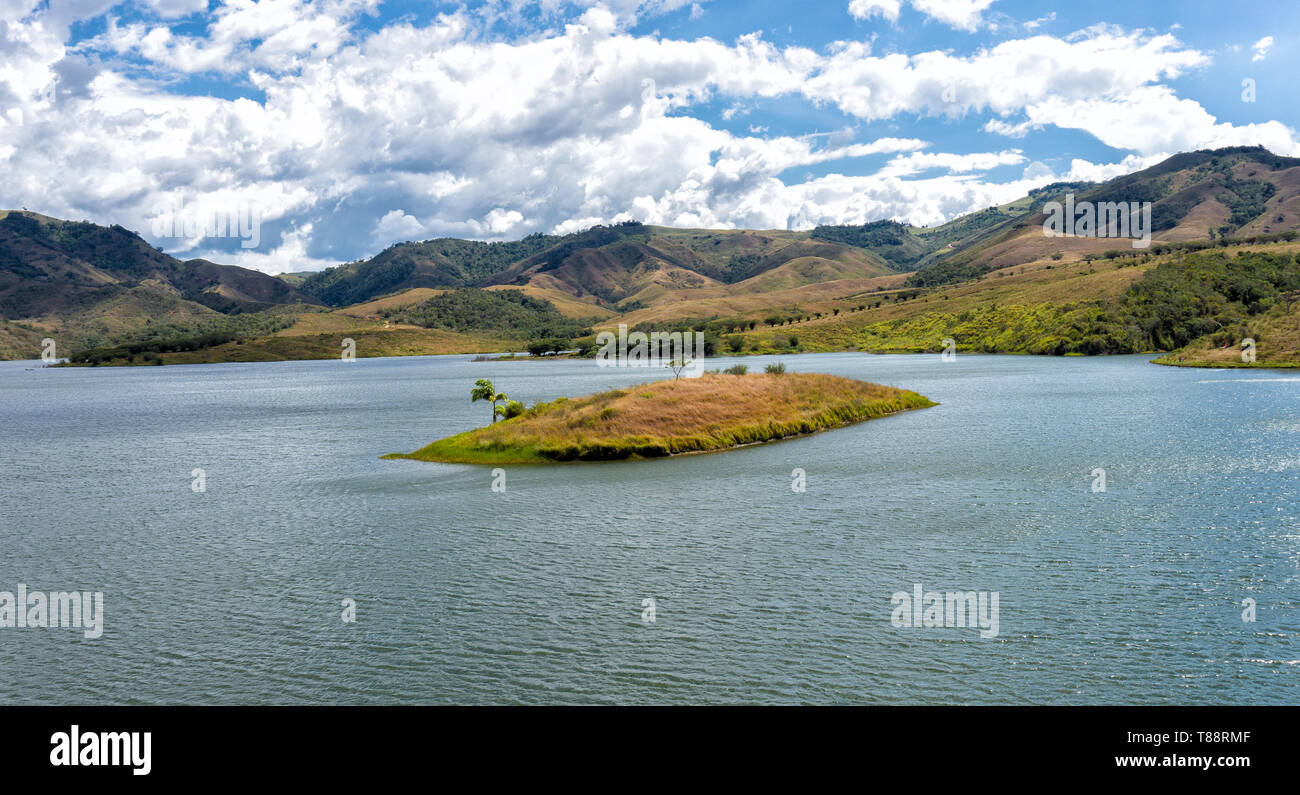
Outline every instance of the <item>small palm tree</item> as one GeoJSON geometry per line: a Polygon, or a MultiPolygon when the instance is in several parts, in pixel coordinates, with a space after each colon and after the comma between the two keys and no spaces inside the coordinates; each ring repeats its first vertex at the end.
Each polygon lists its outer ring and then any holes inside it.
{"type": "Polygon", "coordinates": [[[498,402],[503,401],[507,399],[507,395],[503,393],[497,393],[492,381],[487,379],[478,379],[475,384],[474,388],[471,392],[471,402],[482,400],[491,401],[493,409],[493,423],[495,423],[497,417],[503,410],[497,406],[498,402]]]}

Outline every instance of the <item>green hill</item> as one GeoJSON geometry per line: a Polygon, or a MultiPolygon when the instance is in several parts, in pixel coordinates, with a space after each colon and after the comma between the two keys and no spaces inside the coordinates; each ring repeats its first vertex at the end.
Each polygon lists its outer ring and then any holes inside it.
{"type": "Polygon", "coordinates": [[[9,211],[0,214],[0,320],[19,321],[28,332],[7,331],[0,353],[16,358],[35,358],[41,351],[30,342],[49,336],[55,339],[61,352],[141,338],[157,339],[160,328],[188,336],[202,335],[227,316],[268,311],[285,306],[311,306],[319,302],[278,278],[247,269],[196,260],[183,262],[149,245],[139,235],[119,226],[106,227],[86,222],[64,221],[29,212],[9,211]]]}
{"type": "Polygon", "coordinates": [[[628,222],[573,233],[494,243],[449,239],[399,243],[370,258],[313,274],[293,273],[281,278],[202,261],[179,262],[124,228],[63,221],[31,213],[0,213],[0,321],[0,356],[35,356],[31,346],[48,333],[57,336],[62,348],[134,348],[167,361],[207,359],[337,355],[339,334],[370,340],[365,355],[518,349],[540,339],[566,348],[587,326],[706,329],[712,345],[732,352],[807,350],[930,350],[947,335],[969,349],[1038,353],[1107,353],[1199,347],[1195,359],[1222,359],[1226,337],[1251,331],[1260,340],[1260,362],[1286,362],[1294,314],[1286,310],[1300,218],[1300,158],[1278,157],[1256,146],[1179,154],[1153,167],[1103,183],[1056,183],[1015,200],[924,229],[884,219],[863,225],[826,225],[808,231],[675,229],[628,222]],[[1151,202],[1151,247],[1134,249],[1128,239],[1048,236],[1043,229],[1045,205],[1071,194],[1077,202],[1151,202]],[[239,338],[196,351],[186,346],[232,335],[239,338]]]}

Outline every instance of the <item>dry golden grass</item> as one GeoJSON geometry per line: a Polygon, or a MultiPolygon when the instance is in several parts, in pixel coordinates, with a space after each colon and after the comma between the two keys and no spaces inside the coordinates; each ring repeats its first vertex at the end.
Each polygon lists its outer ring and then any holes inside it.
{"type": "Polygon", "coordinates": [[[795,306],[806,312],[825,311],[851,303],[854,296],[861,296],[878,288],[891,289],[900,285],[909,274],[893,274],[880,277],[841,279],[768,292],[748,292],[740,288],[745,282],[724,286],[680,291],[664,302],[618,316],[598,325],[598,328],[615,329],[619,323],[626,323],[629,327],[645,322],[669,324],[676,320],[721,317],[745,317],[754,319],[795,306]]]}
{"type": "Polygon", "coordinates": [[[561,290],[530,285],[495,285],[484,288],[490,290],[517,290],[535,298],[550,301],[563,316],[583,320],[594,318],[605,318],[615,315],[614,311],[592,302],[581,300],[561,290]]]}
{"type": "Polygon", "coordinates": [[[441,294],[446,291],[441,289],[418,287],[375,299],[336,310],[336,314],[341,314],[356,317],[376,316],[380,311],[387,309],[394,309],[420,303],[441,294]]]}
{"type": "Polygon", "coordinates": [[[825,374],[803,373],[736,375],[709,373],[696,378],[659,381],[570,400],[562,399],[531,408],[524,415],[441,440],[410,454],[393,454],[387,457],[458,463],[495,464],[650,457],[717,450],[804,434],[935,404],[913,392],[825,374]]]}

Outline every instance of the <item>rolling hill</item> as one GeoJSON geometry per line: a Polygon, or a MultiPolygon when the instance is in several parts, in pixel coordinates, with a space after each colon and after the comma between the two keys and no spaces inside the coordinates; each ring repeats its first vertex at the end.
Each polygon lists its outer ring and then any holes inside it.
{"type": "Polygon", "coordinates": [[[1259,334],[1261,363],[1300,361],[1290,341],[1300,336],[1291,274],[1300,219],[1300,158],[1278,157],[1260,148],[1237,147],[1176,155],[1157,165],[1104,183],[1061,183],[1045,186],[1016,201],[925,228],[884,220],[861,225],[820,226],[807,231],[674,229],[627,222],[565,235],[535,235],[516,241],[490,243],[450,239],[395,244],[372,258],[313,273],[295,272],[280,278],[198,260],[180,263],[125,229],[67,222],[23,212],[0,215],[0,356],[27,356],[51,329],[79,344],[129,348],[99,356],[101,361],[204,361],[334,357],[342,334],[358,340],[358,356],[522,350],[537,334],[630,326],[705,329],[733,352],[808,350],[932,350],[943,337],[965,334],[958,349],[1039,353],[1108,353],[1189,348],[1182,361],[1230,362],[1225,334],[1259,334]],[[1151,202],[1151,246],[1142,249],[1115,238],[1047,236],[1043,230],[1048,201],[1151,202]],[[1158,305],[1179,324],[1160,332],[1138,292],[1164,289],[1158,305]],[[1219,285],[1207,293],[1187,273],[1219,285]]]}
{"type": "Polygon", "coordinates": [[[373,258],[330,269],[301,281],[301,289],[329,306],[341,307],[416,288],[495,287],[526,287],[562,295],[593,307],[593,314],[648,304],[676,291],[734,284],[767,274],[768,281],[750,284],[753,291],[812,283],[832,278],[881,276],[894,272],[888,263],[870,251],[836,242],[816,240],[807,232],[670,229],[630,222],[611,226],[600,226],[562,237],[536,235],[510,243],[482,243],[449,239],[397,244],[373,258]]]}
{"type": "Polygon", "coordinates": [[[260,272],[198,260],[183,262],[154,248],[136,234],[120,226],[105,227],[85,222],[64,221],[29,212],[0,212],[0,315],[6,322],[0,336],[0,353],[33,359],[40,350],[29,346],[50,334],[66,349],[120,341],[158,326],[212,329],[227,323],[224,318],[289,306],[317,305],[318,301],[282,280],[260,272]]]}
{"type": "Polygon", "coordinates": [[[1128,241],[1097,237],[1049,237],[1043,234],[1046,201],[1063,201],[1068,193],[1078,202],[1151,202],[1151,234],[1155,244],[1275,235],[1300,228],[1300,158],[1279,157],[1260,147],[1234,147],[1178,154],[1155,166],[1099,184],[1076,183],[1047,186],[1030,195],[1035,201],[996,208],[1003,218],[951,245],[947,251],[922,261],[908,284],[918,287],[958,282],[1000,268],[1028,263],[1054,254],[1098,254],[1130,245],[1128,241]]]}

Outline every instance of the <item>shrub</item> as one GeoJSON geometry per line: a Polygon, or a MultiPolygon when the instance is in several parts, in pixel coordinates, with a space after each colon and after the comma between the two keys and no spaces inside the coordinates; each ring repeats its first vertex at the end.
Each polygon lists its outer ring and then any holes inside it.
{"type": "Polygon", "coordinates": [[[742,364],[738,364],[721,371],[725,374],[736,375],[744,375],[747,373],[748,369],[747,365],[742,364]]]}
{"type": "Polygon", "coordinates": [[[779,375],[786,372],[786,365],[782,362],[777,362],[766,365],[764,369],[765,373],[779,375]]]}

